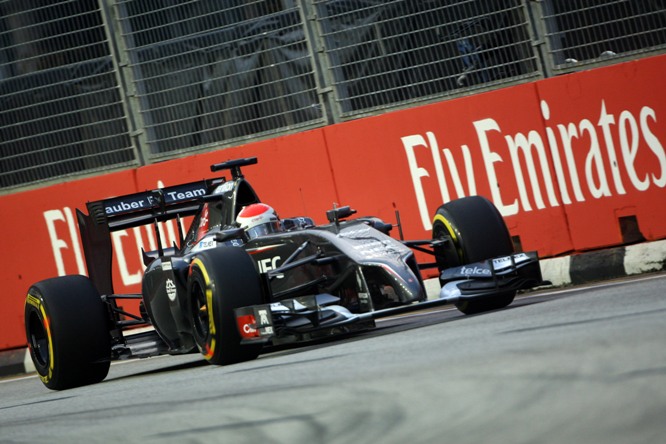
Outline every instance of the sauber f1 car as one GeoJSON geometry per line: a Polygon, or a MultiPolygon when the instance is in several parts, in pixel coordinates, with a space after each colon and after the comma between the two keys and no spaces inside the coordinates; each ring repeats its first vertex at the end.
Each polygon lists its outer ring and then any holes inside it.
{"type": "Polygon", "coordinates": [[[278,218],[260,199],[242,173],[240,168],[257,163],[256,158],[244,158],[211,165],[212,172],[228,170],[232,175],[87,203],[88,213],[76,211],[89,277],[78,275],[56,277],[33,284],[28,292],[25,307],[25,325],[31,357],[42,381],[48,388],[58,390],[102,381],[107,376],[111,360],[200,351],[210,364],[230,364],[254,359],[268,346],[309,341],[328,336],[372,328],[378,318],[445,304],[453,304],[466,315],[505,307],[513,301],[516,292],[543,284],[536,252],[515,252],[505,223],[491,201],[477,195],[442,204],[434,215],[432,240],[406,241],[389,236],[394,226],[375,217],[352,217],[356,211],[345,205],[327,211],[327,225],[316,225],[309,217],[278,218]],[[112,281],[112,232],[153,224],[158,250],[142,252],[145,268],[141,294],[115,294],[112,281]],[[159,223],[176,219],[181,244],[162,248],[159,223]],[[441,290],[437,298],[427,298],[421,270],[438,268],[441,290]],[[118,301],[139,299],[139,314],[126,312],[118,301]],[[262,222],[263,230],[255,232],[238,220],[262,222]],[[183,232],[181,217],[193,217],[189,230],[183,232]],[[417,263],[415,250],[430,258],[430,263],[417,263]]]}

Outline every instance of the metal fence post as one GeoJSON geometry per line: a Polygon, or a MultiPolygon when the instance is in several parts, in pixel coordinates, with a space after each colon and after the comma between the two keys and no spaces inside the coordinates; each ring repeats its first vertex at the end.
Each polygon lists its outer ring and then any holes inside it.
{"type": "Polygon", "coordinates": [[[133,53],[129,49],[123,37],[125,34],[131,39],[131,34],[123,32],[123,28],[119,8],[124,7],[115,0],[99,0],[106,30],[112,48],[114,65],[118,74],[118,80],[124,93],[122,99],[128,118],[128,126],[132,142],[135,148],[141,165],[147,165],[150,161],[150,152],[146,132],[146,124],[143,117],[136,88],[137,84],[134,77],[131,58],[133,53]]]}
{"type": "Polygon", "coordinates": [[[127,51],[119,48],[125,48],[122,39],[122,34],[119,30],[119,23],[117,19],[117,15],[113,9],[116,5],[114,0],[99,0],[99,4],[106,35],[109,42],[112,55],[111,59],[118,83],[121,87],[121,101],[125,116],[127,116],[127,125],[135,155],[140,165],[146,165],[145,142],[138,137],[143,132],[137,127],[136,116],[137,113],[131,103],[129,95],[132,84],[127,82],[124,71],[127,71],[127,51]]]}
{"type": "Polygon", "coordinates": [[[312,32],[314,54],[317,68],[320,70],[321,77],[322,95],[330,117],[327,124],[338,123],[343,121],[344,110],[342,108],[340,97],[344,95],[344,79],[339,71],[339,63],[331,59],[336,57],[335,53],[331,52],[325,36],[330,32],[327,28],[326,18],[322,5],[318,5],[318,0],[301,0],[308,10],[306,25],[309,31],[312,32]]]}
{"type": "Polygon", "coordinates": [[[539,70],[545,78],[553,76],[553,67],[551,59],[549,55],[549,45],[546,39],[546,34],[545,24],[542,18],[543,16],[542,8],[544,2],[541,0],[523,0],[523,4],[526,16],[530,24],[529,31],[533,46],[538,55],[537,60],[539,70]]]}
{"type": "Polygon", "coordinates": [[[325,124],[332,124],[340,121],[339,116],[332,104],[332,96],[334,91],[330,77],[330,66],[326,54],[325,46],[323,43],[316,12],[312,0],[298,0],[298,4],[303,20],[307,45],[312,58],[313,67],[315,71],[315,79],[317,91],[324,118],[325,124]]]}

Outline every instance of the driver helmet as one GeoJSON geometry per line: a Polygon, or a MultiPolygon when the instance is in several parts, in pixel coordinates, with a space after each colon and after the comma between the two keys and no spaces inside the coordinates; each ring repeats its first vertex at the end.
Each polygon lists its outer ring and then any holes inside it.
{"type": "Polygon", "coordinates": [[[280,224],[278,216],[274,209],[269,205],[261,203],[244,206],[237,216],[236,221],[240,227],[244,229],[249,239],[253,239],[259,236],[280,231],[280,224]]]}

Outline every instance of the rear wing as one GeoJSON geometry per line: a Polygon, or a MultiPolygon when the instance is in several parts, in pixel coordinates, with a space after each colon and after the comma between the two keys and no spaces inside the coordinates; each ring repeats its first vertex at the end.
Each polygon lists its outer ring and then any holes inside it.
{"type": "Polygon", "coordinates": [[[194,214],[198,208],[203,197],[207,195],[212,186],[222,183],[225,179],[217,179],[194,182],[106,199],[87,203],[87,208],[90,216],[97,224],[107,224],[111,232],[143,225],[156,221],[162,221],[172,219],[178,216],[184,216],[194,214]]]}
{"type": "MultiPolygon", "coordinates": [[[[101,294],[113,294],[112,273],[112,245],[111,232],[188,216],[194,215],[200,207],[202,199],[215,186],[224,182],[224,178],[194,182],[158,189],[115,197],[86,203],[89,215],[77,209],[77,219],[89,276],[101,294]]],[[[163,248],[158,230],[156,230],[158,248],[163,248]]],[[[182,242],[183,235],[179,230],[182,242]]],[[[180,231],[180,222],[177,227],[180,231]]]]}
{"type": "MultiPolygon", "coordinates": [[[[223,177],[182,184],[86,203],[88,215],[77,209],[77,219],[89,276],[102,296],[114,294],[112,280],[112,245],[111,232],[166,221],[196,214],[206,197],[219,185],[226,183],[233,184],[223,177]]],[[[212,172],[230,170],[235,185],[225,192],[232,195],[232,204],[236,205],[236,198],[249,202],[259,202],[256,193],[244,179],[240,167],[257,164],[256,157],[230,160],[210,166],[212,172]]],[[[164,255],[159,230],[156,225],[155,233],[160,256],[164,255]]],[[[178,223],[181,244],[183,240],[182,225],[178,223]]],[[[222,195],[213,197],[224,197],[224,191],[222,195]]]]}

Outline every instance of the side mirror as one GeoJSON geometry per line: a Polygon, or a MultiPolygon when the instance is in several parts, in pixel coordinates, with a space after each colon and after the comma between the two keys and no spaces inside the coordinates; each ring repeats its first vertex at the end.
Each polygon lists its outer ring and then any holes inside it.
{"type": "Polygon", "coordinates": [[[328,221],[337,225],[339,221],[352,215],[356,213],[356,210],[352,209],[348,206],[342,206],[344,207],[335,208],[326,212],[326,214],[328,221]]]}

